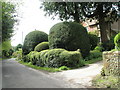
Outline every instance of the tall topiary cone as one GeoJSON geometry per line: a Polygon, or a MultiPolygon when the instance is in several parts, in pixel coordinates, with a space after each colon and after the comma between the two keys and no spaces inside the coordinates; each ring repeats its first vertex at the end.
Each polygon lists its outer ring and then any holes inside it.
{"type": "Polygon", "coordinates": [[[53,26],[50,30],[49,37],[48,36],[49,44],[49,48],[53,49],[54,48],[61,48],[71,51],[77,51],[75,50],[80,49],[81,52],[83,57],[85,57],[89,54],[90,48],[90,42],[88,34],[86,29],[81,25],[77,23],[73,22],[61,22],[63,23],[59,23],[53,26]]]}
{"type": "Polygon", "coordinates": [[[29,52],[34,51],[35,46],[42,42],[47,41],[48,41],[48,35],[45,33],[41,31],[35,30],[37,31],[33,31],[27,34],[24,41],[23,48],[22,47],[23,51],[23,55],[27,55],[29,52]]]}

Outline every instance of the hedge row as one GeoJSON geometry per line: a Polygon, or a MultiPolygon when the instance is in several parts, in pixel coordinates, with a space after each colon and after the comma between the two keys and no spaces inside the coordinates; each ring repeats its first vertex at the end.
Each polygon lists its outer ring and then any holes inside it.
{"type": "Polygon", "coordinates": [[[30,59],[30,61],[33,65],[37,65],[43,67],[52,67],[57,68],[62,66],[73,67],[78,67],[78,65],[82,66],[81,59],[82,61],[82,57],[80,53],[81,52],[75,51],[68,51],[64,49],[47,49],[49,50],[44,50],[40,52],[34,51],[30,52],[27,56],[27,59],[29,59],[25,61],[29,61],[30,59]]]}

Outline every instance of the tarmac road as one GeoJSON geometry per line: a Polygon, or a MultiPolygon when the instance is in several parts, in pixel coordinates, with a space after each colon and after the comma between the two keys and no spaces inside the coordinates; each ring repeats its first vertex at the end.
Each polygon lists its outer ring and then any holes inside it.
{"type": "Polygon", "coordinates": [[[65,82],[59,79],[54,78],[52,77],[48,74],[44,73],[41,71],[35,70],[31,68],[30,68],[18,63],[18,62],[13,59],[9,59],[7,60],[3,60],[2,63],[2,88],[67,88],[70,86],[66,84],[65,86],[65,82]]]}

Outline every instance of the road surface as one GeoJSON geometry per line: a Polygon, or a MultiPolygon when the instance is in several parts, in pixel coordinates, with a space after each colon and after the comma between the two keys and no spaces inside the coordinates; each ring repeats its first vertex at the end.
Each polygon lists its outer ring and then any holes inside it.
{"type": "Polygon", "coordinates": [[[78,87],[84,86],[85,87],[89,87],[87,88],[92,87],[94,87],[92,85],[92,81],[95,76],[96,78],[96,75],[100,74],[101,70],[103,66],[103,62],[101,61],[99,61],[99,62],[91,64],[90,64],[87,66],[76,69],[69,70],[60,72],[51,73],[51,75],[56,77],[57,78],[61,78],[61,80],[63,80],[67,82],[73,83],[77,85],[78,85],[78,87]]]}
{"type": "Polygon", "coordinates": [[[35,70],[30,68],[18,63],[18,62],[13,59],[9,59],[7,60],[3,60],[2,67],[3,72],[2,79],[3,83],[2,81],[2,88],[66,88],[70,87],[69,85],[65,84],[65,82],[59,79],[54,78],[47,74],[42,72],[42,71],[35,70]]]}

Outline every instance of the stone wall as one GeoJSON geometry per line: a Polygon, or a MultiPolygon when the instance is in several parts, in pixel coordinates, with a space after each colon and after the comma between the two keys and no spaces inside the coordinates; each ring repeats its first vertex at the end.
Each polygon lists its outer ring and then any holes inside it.
{"type": "Polygon", "coordinates": [[[103,52],[103,63],[104,67],[105,75],[111,75],[120,76],[120,51],[105,51],[107,52],[103,52]]]}

